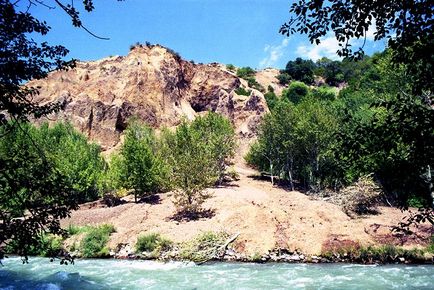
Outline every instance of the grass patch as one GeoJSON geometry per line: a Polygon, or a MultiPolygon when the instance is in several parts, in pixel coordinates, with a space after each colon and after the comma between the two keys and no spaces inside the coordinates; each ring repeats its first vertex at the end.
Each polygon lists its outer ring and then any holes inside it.
{"type": "Polygon", "coordinates": [[[222,247],[228,238],[228,234],[224,232],[205,232],[200,234],[194,239],[183,244],[180,253],[180,257],[185,260],[194,261],[192,262],[200,263],[217,258],[222,247]]]}
{"type": "Polygon", "coordinates": [[[113,225],[106,224],[96,227],[88,227],[86,234],[82,240],[81,240],[79,249],[82,257],[87,258],[98,258],[105,257],[109,256],[109,250],[107,244],[109,237],[111,233],[115,232],[115,229],[113,225]]]}
{"type": "Polygon", "coordinates": [[[94,227],[90,226],[78,226],[70,224],[66,230],[67,234],[69,237],[75,235],[84,233],[89,231],[94,227]]]}
{"type": "Polygon", "coordinates": [[[151,234],[142,235],[138,237],[135,247],[135,249],[137,253],[146,252],[151,252],[154,257],[158,257],[161,252],[169,250],[173,243],[169,240],[163,237],[159,234],[153,233],[149,233],[151,234]]]}

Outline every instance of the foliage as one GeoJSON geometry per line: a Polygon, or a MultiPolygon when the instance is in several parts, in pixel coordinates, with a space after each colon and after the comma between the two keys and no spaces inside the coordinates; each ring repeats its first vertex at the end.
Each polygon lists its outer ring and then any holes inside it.
{"type": "Polygon", "coordinates": [[[313,98],[326,101],[331,101],[335,100],[337,96],[337,92],[336,88],[335,88],[323,86],[311,90],[311,94],[313,98]]]}
{"type": "Polygon", "coordinates": [[[101,149],[96,143],[89,143],[87,138],[73,128],[71,124],[59,122],[50,128],[46,122],[38,128],[32,128],[29,135],[42,151],[43,150],[46,156],[54,161],[56,168],[63,174],[73,190],[79,194],[79,202],[95,200],[99,195],[99,190],[98,185],[106,165],[100,154],[101,149]]]}
{"type": "MultiPolygon", "coordinates": [[[[0,63],[0,132],[2,147],[0,157],[0,257],[3,258],[3,248],[6,243],[15,243],[20,250],[19,254],[24,256],[27,262],[27,253],[30,247],[38,245],[38,236],[48,232],[55,234],[63,233],[58,223],[60,219],[66,217],[72,210],[77,208],[78,197],[70,185],[71,181],[58,169],[53,161],[45,157],[42,150],[38,149],[28,135],[28,128],[23,128],[20,141],[15,143],[14,147],[6,150],[2,144],[7,144],[5,134],[17,136],[17,132],[7,133],[16,129],[4,120],[9,119],[15,124],[33,118],[38,118],[59,110],[63,104],[56,102],[44,104],[37,104],[34,100],[34,96],[38,94],[38,88],[21,85],[28,81],[46,77],[48,72],[58,69],[67,69],[73,67],[76,62],[62,60],[69,51],[61,45],[52,46],[45,42],[39,43],[34,40],[35,34],[43,37],[49,32],[50,28],[46,22],[38,20],[29,13],[30,5],[50,7],[41,1],[28,1],[28,5],[17,5],[18,1],[0,0],[0,36],[1,40],[0,53],[2,59],[0,63]],[[2,154],[6,151],[13,154],[2,154]]],[[[83,25],[76,6],[56,0],[54,4],[64,10],[72,21],[73,26],[78,27],[97,37],[83,25]]],[[[88,13],[94,10],[93,0],[83,0],[83,6],[88,13]]]]}
{"type": "Polygon", "coordinates": [[[239,95],[250,96],[251,92],[251,90],[247,90],[242,87],[240,87],[236,89],[235,92],[235,93],[239,95]]]}
{"type": "Polygon", "coordinates": [[[171,247],[172,243],[171,241],[162,237],[158,234],[152,233],[151,234],[143,235],[139,236],[137,240],[135,248],[137,253],[146,252],[152,252],[156,254],[156,255],[162,251],[166,251],[167,250],[171,247]]]}
{"type": "Polygon", "coordinates": [[[277,104],[279,100],[279,99],[275,93],[273,87],[269,86],[268,87],[268,92],[264,94],[265,99],[270,110],[273,110],[274,108],[277,104]]]}
{"type": "Polygon", "coordinates": [[[256,72],[252,68],[248,67],[240,67],[242,68],[238,68],[236,72],[236,75],[241,78],[246,79],[250,78],[255,76],[256,72]]]}
{"type": "Polygon", "coordinates": [[[291,103],[280,102],[275,109],[265,116],[260,128],[257,142],[246,156],[248,163],[268,172],[272,176],[278,176],[289,181],[293,189],[293,180],[298,180],[304,187],[312,189],[324,182],[330,182],[326,180],[332,165],[331,146],[336,125],[333,115],[329,111],[329,104],[308,98],[296,106],[291,103]]]}
{"type": "Polygon", "coordinates": [[[192,213],[198,212],[202,203],[210,196],[204,189],[218,182],[221,182],[230,157],[233,156],[235,148],[235,135],[232,126],[227,119],[215,113],[209,112],[203,117],[198,117],[191,124],[185,121],[179,125],[174,133],[167,131],[163,132],[163,154],[167,159],[166,163],[171,164],[170,180],[175,190],[175,203],[179,212],[192,213]]]}
{"type": "Polygon", "coordinates": [[[234,128],[228,119],[214,112],[208,112],[205,116],[196,118],[191,124],[191,129],[197,132],[201,135],[200,137],[209,149],[211,160],[214,164],[213,166],[218,175],[217,184],[221,184],[226,171],[226,169],[230,161],[230,159],[234,157],[236,145],[234,128]]]}
{"type": "Polygon", "coordinates": [[[236,71],[236,67],[232,64],[227,64],[226,67],[226,69],[232,72],[235,72],[236,71]]]}
{"type": "Polygon", "coordinates": [[[319,44],[322,38],[332,31],[340,45],[337,55],[359,59],[364,56],[363,45],[356,50],[352,50],[352,39],[366,38],[369,29],[374,29],[374,40],[387,39],[389,48],[393,50],[392,64],[396,66],[400,64],[407,64],[406,69],[407,74],[414,84],[412,92],[419,94],[424,90],[434,91],[433,82],[433,66],[434,60],[432,52],[434,28],[431,21],[434,11],[434,7],[430,1],[401,1],[395,0],[386,2],[378,1],[360,1],[350,2],[342,0],[318,1],[299,0],[290,6],[291,19],[281,27],[280,32],[288,36],[294,33],[306,34],[312,43],[319,44]]]}
{"type": "Polygon", "coordinates": [[[217,258],[222,250],[225,243],[229,236],[226,232],[205,232],[200,234],[192,240],[187,242],[182,245],[180,253],[180,257],[185,260],[201,263],[217,258]]]}
{"type": "Polygon", "coordinates": [[[5,243],[14,242],[19,250],[18,254],[26,257],[30,248],[38,245],[40,236],[45,232],[53,234],[63,234],[59,224],[59,219],[67,217],[70,211],[78,208],[79,194],[72,188],[68,178],[57,168],[55,160],[45,157],[39,146],[35,146],[34,141],[28,137],[37,130],[26,124],[17,123],[13,125],[6,125],[0,126],[0,135],[4,135],[0,140],[0,239],[0,254],[5,243]]]}
{"type": "Polygon", "coordinates": [[[111,225],[106,224],[95,227],[91,227],[87,229],[86,234],[83,238],[80,244],[80,252],[83,258],[96,258],[107,257],[109,254],[109,250],[106,245],[109,239],[111,233],[115,232],[115,228],[111,225]]]}
{"type": "Polygon", "coordinates": [[[119,156],[112,157],[112,162],[110,167],[111,173],[108,174],[108,177],[114,177],[112,187],[118,188],[122,187],[127,188],[134,189],[135,202],[137,198],[145,195],[149,196],[164,188],[164,184],[168,174],[168,165],[164,163],[159,151],[159,146],[158,141],[152,129],[134,121],[128,128],[125,133],[125,140],[121,148],[119,156]]]}
{"type": "Polygon", "coordinates": [[[262,92],[264,91],[264,88],[256,81],[255,77],[256,71],[249,67],[243,67],[237,69],[236,74],[239,77],[244,79],[248,82],[248,86],[252,88],[256,89],[262,92]]]}
{"type": "Polygon", "coordinates": [[[290,83],[289,87],[282,92],[282,97],[295,104],[297,104],[301,102],[303,98],[307,96],[309,92],[309,87],[305,84],[302,82],[295,81],[290,83]]]}
{"type": "MultiPolygon", "coordinates": [[[[35,256],[52,257],[57,257],[62,255],[64,250],[63,245],[64,238],[60,235],[46,234],[42,233],[36,238],[38,242],[32,245],[28,248],[27,255],[35,256]]],[[[7,245],[5,249],[5,253],[14,254],[18,254],[22,251],[19,246],[15,241],[13,241],[7,245]]]]}
{"type": "Polygon", "coordinates": [[[282,74],[286,74],[291,77],[291,79],[309,84],[312,84],[314,79],[313,78],[313,73],[315,66],[315,65],[312,60],[304,60],[301,58],[296,58],[296,60],[294,61],[289,61],[286,66],[285,70],[280,73],[282,74]]]}
{"type": "Polygon", "coordinates": [[[285,85],[289,83],[292,79],[290,75],[283,70],[284,71],[281,71],[279,75],[276,77],[281,85],[285,85]]]}
{"type": "MultiPolygon", "coordinates": [[[[36,88],[22,86],[23,83],[32,79],[40,79],[45,77],[50,70],[57,69],[61,69],[71,67],[74,63],[61,60],[69,52],[64,46],[51,46],[46,43],[39,44],[28,38],[30,33],[45,35],[49,32],[50,27],[44,22],[39,21],[26,11],[17,11],[14,4],[6,0],[0,1],[0,15],[2,15],[0,22],[0,34],[2,41],[0,48],[0,53],[2,57],[0,64],[1,75],[0,80],[0,113],[5,111],[10,117],[22,120],[26,120],[30,116],[37,118],[60,108],[60,104],[56,103],[49,103],[45,105],[37,104],[31,100],[38,92],[36,88]]],[[[4,117],[3,113],[0,116],[0,120],[4,117]]]]}

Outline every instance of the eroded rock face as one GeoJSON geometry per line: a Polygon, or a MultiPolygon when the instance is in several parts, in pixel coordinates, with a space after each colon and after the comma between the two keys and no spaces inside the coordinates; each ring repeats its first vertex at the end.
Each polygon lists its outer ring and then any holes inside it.
{"type": "Polygon", "coordinates": [[[103,149],[110,149],[117,144],[131,117],[135,117],[156,128],[163,126],[176,126],[183,118],[192,119],[203,112],[210,111],[221,113],[232,121],[240,138],[250,138],[254,136],[261,118],[268,110],[263,94],[253,89],[250,96],[239,96],[233,91],[243,85],[238,77],[222,68],[220,64],[195,64],[185,61],[165,48],[157,45],[149,47],[143,46],[134,47],[126,57],[117,56],[91,62],[81,62],[72,70],[51,72],[46,79],[28,82],[28,86],[39,87],[40,93],[37,100],[41,103],[59,101],[64,105],[61,111],[48,117],[48,121],[68,120],[79,130],[102,145],[103,149]]]}

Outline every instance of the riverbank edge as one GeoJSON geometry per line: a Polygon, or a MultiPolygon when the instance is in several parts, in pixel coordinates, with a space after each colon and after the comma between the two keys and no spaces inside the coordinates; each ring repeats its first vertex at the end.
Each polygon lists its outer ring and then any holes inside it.
{"type": "Polygon", "coordinates": [[[131,253],[127,254],[121,250],[118,254],[112,252],[109,258],[127,260],[151,260],[165,262],[175,261],[180,262],[193,262],[199,265],[211,262],[225,262],[248,263],[264,263],[317,264],[342,263],[368,265],[406,264],[417,265],[434,265],[434,254],[430,253],[421,254],[418,250],[404,250],[403,254],[389,254],[385,253],[381,255],[377,253],[369,254],[364,253],[362,254],[353,252],[333,253],[329,253],[321,255],[305,255],[297,251],[293,252],[283,249],[276,249],[262,255],[258,254],[250,256],[237,252],[229,248],[220,255],[212,257],[208,259],[200,261],[196,261],[187,259],[182,259],[179,255],[177,249],[161,253],[158,256],[151,252],[144,252],[139,254],[131,253]]]}

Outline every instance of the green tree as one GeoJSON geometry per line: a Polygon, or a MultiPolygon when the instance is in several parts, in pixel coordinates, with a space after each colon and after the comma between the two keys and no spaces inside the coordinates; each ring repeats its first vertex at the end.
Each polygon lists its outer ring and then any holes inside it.
{"type": "Polygon", "coordinates": [[[234,128],[228,119],[214,112],[208,112],[205,116],[196,118],[191,124],[191,129],[198,133],[209,148],[212,160],[215,164],[215,170],[217,171],[218,177],[217,183],[221,184],[225,175],[227,167],[230,161],[230,159],[234,157],[236,145],[235,134],[234,128]]]}
{"type": "Polygon", "coordinates": [[[253,145],[246,158],[249,164],[256,166],[261,170],[268,171],[271,177],[278,176],[289,181],[290,187],[294,189],[294,181],[298,180],[300,184],[306,188],[311,189],[329,185],[330,181],[329,175],[334,165],[332,159],[333,155],[331,149],[334,142],[333,134],[337,126],[335,118],[331,112],[331,108],[327,102],[307,98],[296,106],[291,103],[280,102],[273,111],[265,116],[261,125],[257,143],[253,145]]]}
{"type": "MultiPolygon", "coordinates": [[[[39,91],[35,88],[21,85],[32,79],[40,79],[45,77],[50,70],[72,68],[75,62],[62,60],[68,52],[64,46],[51,46],[46,42],[38,43],[31,38],[33,34],[45,35],[49,32],[50,28],[46,22],[38,20],[29,13],[29,6],[36,5],[50,7],[41,1],[28,1],[28,6],[17,1],[0,0],[0,53],[1,57],[0,66],[0,128],[2,136],[24,126],[18,125],[18,121],[27,121],[29,117],[38,118],[60,109],[63,104],[55,102],[42,105],[34,102],[33,98],[39,91]],[[14,122],[6,122],[6,118],[14,122]]],[[[30,139],[28,143],[22,143],[23,147],[19,155],[0,155],[0,180],[8,187],[0,189],[6,198],[0,213],[0,258],[3,257],[3,246],[6,241],[17,241],[25,256],[28,249],[40,240],[37,236],[46,232],[56,234],[61,233],[59,219],[67,216],[71,210],[77,207],[78,199],[64,197],[71,190],[69,196],[74,197],[73,192],[64,181],[63,177],[49,160],[43,155],[42,150],[33,150],[26,146],[35,144],[30,139]],[[32,218],[24,217],[22,223],[14,218],[8,208],[11,203],[18,211],[31,213],[32,218]],[[30,170],[28,162],[33,162],[34,175],[25,180],[21,174],[30,170]],[[26,198],[19,197],[26,191],[30,192],[26,198]],[[38,152],[40,156],[35,156],[33,152],[38,152]],[[14,175],[15,181],[10,177],[14,175]]],[[[54,4],[64,10],[72,21],[73,26],[82,28],[94,36],[82,23],[77,10],[73,3],[67,4],[63,1],[56,0],[54,4]]],[[[83,6],[88,13],[94,10],[93,0],[83,0],[83,6]]]]}
{"type": "Polygon", "coordinates": [[[10,128],[6,125],[0,126],[0,166],[0,258],[3,258],[5,246],[12,244],[19,250],[18,254],[26,258],[32,248],[37,248],[42,238],[46,232],[60,234],[64,233],[60,226],[59,220],[68,216],[70,211],[78,208],[79,194],[72,188],[68,178],[56,166],[55,160],[44,156],[41,147],[34,143],[35,141],[29,137],[32,133],[31,125],[18,123],[10,128]]]}
{"type": "MultiPolygon", "coordinates": [[[[408,179],[413,180],[417,184],[422,184],[412,177],[414,172],[420,177],[422,168],[426,173],[427,183],[425,187],[431,192],[431,201],[434,195],[431,176],[432,160],[431,156],[424,156],[423,161],[413,159],[420,152],[432,152],[431,146],[434,129],[432,120],[433,110],[432,106],[434,86],[433,78],[434,56],[432,50],[434,39],[434,28],[432,24],[432,16],[434,12],[434,7],[430,1],[423,0],[395,1],[384,2],[380,1],[350,2],[342,0],[322,1],[313,1],[299,0],[291,5],[290,11],[292,15],[289,21],[282,26],[279,32],[289,35],[297,32],[307,34],[311,42],[319,44],[323,36],[330,32],[334,34],[341,47],[337,53],[341,56],[359,60],[364,56],[363,45],[354,51],[351,46],[351,39],[366,38],[369,29],[375,29],[374,40],[387,39],[391,55],[390,62],[390,67],[398,71],[404,70],[405,84],[410,84],[408,88],[401,88],[394,96],[390,94],[386,100],[373,104],[382,115],[373,117],[367,126],[373,130],[369,132],[370,140],[364,140],[360,132],[368,132],[361,129],[355,131],[355,138],[349,146],[354,154],[364,156],[373,154],[374,150],[384,143],[387,147],[388,155],[382,150],[377,163],[390,164],[389,172],[407,172],[404,181],[408,179]],[[417,165],[418,169],[413,168],[412,162],[417,165]],[[391,153],[393,162],[388,161],[391,153]],[[360,142],[361,139],[369,143],[360,142]]],[[[399,189],[405,189],[408,182],[403,182],[399,189]]],[[[420,191],[408,189],[416,194],[420,191]]]]}
{"type": "Polygon", "coordinates": [[[220,115],[209,111],[205,116],[197,118],[191,123],[184,120],[177,128],[175,132],[171,132],[166,129],[162,134],[162,142],[161,146],[164,158],[171,167],[170,179],[172,187],[175,189],[175,203],[179,214],[193,215],[197,214],[202,210],[201,205],[210,195],[206,192],[206,188],[222,182],[229,161],[234,156],[236,143],[234,129],[228,120],[220,115]]]}
{"type": "Polygon", "coordinates": [[[286,66],[284,73],[288,75],[294,80],[303,82],[308,84],[312,84],[314,80],[314,74],[313,74],[315,67],[315,65],[312,60],[305,60],[301,58],[296,58],[296,60],[294,61],[289,61],[286,66]]]}
{"type": "Polygon", "coordinates": [[[288,36],[295,33],[307,34],[311,43],[319,44],[322,38],[330,32],[334,34],[341,47],[338,51],[339,56],[360,59],[364,56],[364,43],[354,51],[351,40],[366,38],[369,29],[375,29],[374,40],[388,39],[388,47],[392,49],[392,66],[398,66],[406,63],[406,72],[414,84],[413,92],[419,96],[424,90],[434,91],[433,78],[434,57],[432,51],[434,39],[434,28],[431,21],[434,14],[434,6],[429,0],[412,0],[404,1],[394,0],[386,2],[380,1],[357,1],[349,2],[345,0],[317,1],[299,0],[291,5],[290,10],[291,16],[289,21],[281,26],[280,33],[288,36]]]}
{"type": "Polygon", "coordinates": [[[166,130],[163,134],[168,157],[171,165],[171,172],[170,179],[175,190],[174,197],[174,202],[177,208],[179,214],[184,215],[195,214],[201,211],[201,206],[206,199],[211,195],[205,191],[206,188],[213,185],[218,178],[218,173],[215,168],[215,164],[211,157],[210,146],[208,146],[200,132],[193,130],[188,122],[184,121],[178,127],[174,133],[166,130]]]}
{"type": "Polygon", "coordinates": [[[100,196],[99,182],[106,167],[106,164],[100,154],[101,151],[100,146],[94,143],[89,143],[86,137],[74,129],[70,123],[57,123],[50,128],[46,122],[39,128],[32,128],[30,131],[30,136],[44,152],[45,156],[51,159],[57,168],[66,178],[65,182],[69,183],[70,187],[78,194],[78,202],[90,201],[94,200],[100,196]]]}
{"type": "Polygon", "coordinates": [[[125,140],[120,151],[120,157],[115,157],[113,165],[113,170],[118,173],[119,185],[125,188],[129,188],[134,189],[135,202],[137,202],[137,198],[144,195],[148,196],[154,194],[163,188],[164,181],[167,177],[168,171],[167,167],[162,158],[159,149],[159,143],[153,130],[148,126],[133,122],[127,129],[125,133],[125,140]]]}

